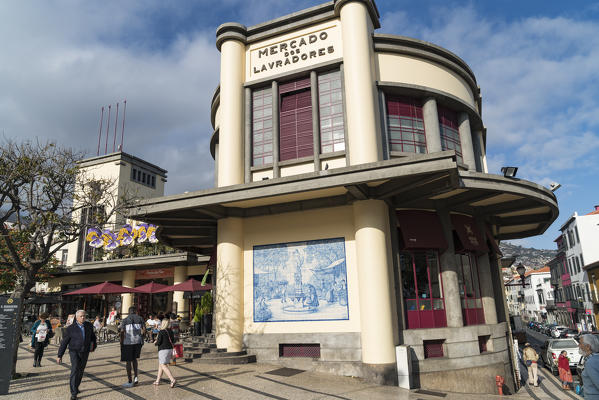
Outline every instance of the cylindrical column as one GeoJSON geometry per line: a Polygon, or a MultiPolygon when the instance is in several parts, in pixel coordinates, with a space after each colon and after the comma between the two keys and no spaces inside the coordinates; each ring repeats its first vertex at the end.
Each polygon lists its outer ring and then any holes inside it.
{"type": "Polygon", "coordinates": [[[483,136],[483,131],[481,130],[476,130],[478,131],[474,131],[474,133],[473,137],[477,144],[477,148],[479,149],[479,154],[478,154],[480,166],[481,166],[481,172],[488,173],[487,163],[486,159],[486,155],[483,136]]]}
{"type": "Polygon", "coordinates": [[[217,277],[216,282],[217,286],[215,304],[216,342],[218,348],[225,348],[229,351],[241,351],[242,347],[243,323],[244,319],[243,310],[243,220],[239,218],[224,218],[218,220],[217,235],[218,239],[217,250],[217,277]]]}
{"type": "Polygon", "coordinates": [[[492,279],[491,272],[492,274],[491,267],[489,260],[489,254],[484,254],[477,257],[479,272],[480,285],[485,322],[487,324],[497,324],[498,322],[492,279]]]}
{"type": "Polygon", "coordinates": [[[446,240],[448,244],[448,248],[442,253],[440,257],[443,285],[443,291],[445,302],[445,307],[447,323],[448,327],[463,327],[463,316],[462,312],[460,291],[458,277],[456,257],[454,249],[453,232],[450,216],[448,211],[443,210],[438,212],[446,240]]]}
{"type": "Polygon", "coordinates": [[[395,363],[395,349],[393,337],[392,311],[390,287],[389,265],[387,243],[387,238],[389,234],[389,222],[387,205],[381,200],[364,200],[354,202],[353,206],[355,229],[355,239],[359,288],[360,304],[362,359],[363,363],[378,366],[395,363]]]}
{"type": "Polygon", "coordinates": [[[425,128],[425,133],[427,148],[427,152],[430,153],[438,152],[442,151],[437,105],[436,99],[433,96],[425,99],[423,106],[423,117],[425,128]]]}
{"type": "MultiPolygon", "coordinates": [[[[128,316],[128,311],[130,307],[134,304],[133,298],[134,294],[132,293],[123,293],[121,297],[122,298],[121,315],[124,317],[128,316]]],[[[126,287],[131,288],[135,287],[135,270],[127,270],[123,271],[122,280],[122,286],[126,287]]]]}
{"type": "Polygon", "coordinates": [[[344,66],[344,82],[346,105],[347,130],[349,145],[350,164],[353,165],[377,161],[381,159],[381,152],[379,147],[376,120],[380,116],[376,115],[376,97],[374,81],[372,38],[372,25],[366,5],[361,2],[355,1],[343,4],[340,13],[342,28],[344,66]]]}
{"type": "MultiPolygon", "coordinates": [[[[173,291],[173,302],[177,302],[177,314],[183,317],[189,317],[188,303],[188,299],[184,299],[184,291],[173,291]]],[[[174,284],[183,283],[187,278],[187,266],[175,266],[174,269],[174,284]]]]}
{"type": "Polygon", "coordinates": [[[473,146],[470,125],[469,117],[467,113],[463,112],[458,114],[459,131],[462,153],[463,163],[467,165],[469,170],[476,171],[476,165],[473,146]]]}
{"type": "Polygon", "coordinates": [[[220,187],[243,183],[244,179],[244,92],[243,84],[244,80],[245,50],[245,45],[237,40],[225,40],[221,46],[220,89],[220,112],[222,116],[219,131],[218,183],[220,187]]]}

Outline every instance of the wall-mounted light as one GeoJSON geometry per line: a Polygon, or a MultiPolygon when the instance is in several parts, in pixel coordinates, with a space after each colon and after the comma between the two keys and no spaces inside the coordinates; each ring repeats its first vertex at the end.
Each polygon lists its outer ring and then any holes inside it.
{"type": "Polygon", "coordinates": [[[551,182],[549,185],[550,190],[553,192],[554,192],[561,187],[561,184],[560,184],[556,182],[551,182]]]}
{"type": "Polygon", "coordinates": [[[518,167],[512,167],[508,166],[506,167],[502,167],[501,170],[502,174],[503,172],[504,177],[509,178],[515,178],[518,170],[518,167]]]}

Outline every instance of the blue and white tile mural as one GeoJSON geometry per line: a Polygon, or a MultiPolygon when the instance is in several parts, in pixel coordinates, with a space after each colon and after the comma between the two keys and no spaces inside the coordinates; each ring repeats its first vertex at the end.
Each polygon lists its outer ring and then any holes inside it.
{"type": "Polygon", "coordinates": [[[317,240],[277,244],[254,246],[253,251],[254,313],[254,322],[273,322],[327,320],[349,320],[345,247],[343,237],[317,240]]]}

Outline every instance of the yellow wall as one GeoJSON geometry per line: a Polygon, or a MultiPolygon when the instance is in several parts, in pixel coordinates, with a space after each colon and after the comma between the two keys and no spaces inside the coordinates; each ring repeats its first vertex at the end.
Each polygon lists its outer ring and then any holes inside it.
{"type": "Polygon", "coordinates": [[[49,279],[48,284],[50,291],[59,290],[61,285],[73,284],[90,283],[96,284],[97,283],[101,283],[107,281],[113,281],[120,282],[122,281],[123,273],[122,271],[117,271],[115,272],[104,273],[84,274],[77,274],[58,277],[49,279]]]}
{"type": "Polygon", "coordinates": [[[296,175],[305,173],[314,172],[314,161],[310,161],[302,164],[298,164],[290,166],[281,167],[280,174],[281,177],[296,175]]]}
{"type": "Polygon", "coordinates": [[[345,156],[334,158],[329,159],[321,160],[321,170],[325,170],[326,165],[328,164],[328,169],[331,169],[345,167],[347,163],[345,156]]]}
{"type": "Polygon", "coordinates": [[[360,332],[360,319],[357,272],[354,239],[353,210],[351,206],[330,208],[277,215],[249,218],[244,220],[244,333],[254,334],[261,333],[285,333],[294,332],[299,333],[322,332],[360,332]],[[279,322],[257,323],[253,322],[253,246],[330,238],[345,237],[345,243],[349,316],[349,320],[339,321],[279,322]]]}
{"type": "Polygon", "coordinates": [[[268,170],[257,171],[252,173],[252,181],[254,182],[263,180],[266,176],[266,178],[273,179],[273,170],[271,169],[266,169],[268,170]]]}
{"type": "Polygon", "coordinates": [[[476,104],[471,90],[464,80],[455,73],[439,64],[424,59],[420,59],[404,55],[385,53],[377,53],[375,58],[376,66],[377,80],[385,82],[392,82],[412,84],[428,87],[449,93],[461,99],[476,108],[476,104]]]}

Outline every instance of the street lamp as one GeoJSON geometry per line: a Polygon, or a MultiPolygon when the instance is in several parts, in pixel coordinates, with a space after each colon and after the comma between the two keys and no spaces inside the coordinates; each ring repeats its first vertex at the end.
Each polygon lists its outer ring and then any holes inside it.
{"type": "MultiPolygon", "coordinates": [[[[520,262],[516,268],[516,272],[519,274],[521,282],[520,283],[510,284],[505,284],[505,286],[522,286],[522,289],[526,287],[525,279],[525,275],[526,269],[520,262]]],[[[509,258],[513,258],[515,257],[511,257],[509,258]]]]}

